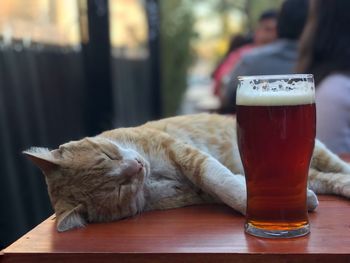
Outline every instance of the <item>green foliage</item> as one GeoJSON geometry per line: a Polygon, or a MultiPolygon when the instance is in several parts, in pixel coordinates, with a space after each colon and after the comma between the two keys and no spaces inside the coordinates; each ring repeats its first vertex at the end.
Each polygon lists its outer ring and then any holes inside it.
{"type": "Polygon", "coordinates": [[[193,28],[194,21],[191,7],[186,0],[167,0],[163,1],[160,1],[161,19],[161,66],[161,75],[163,110],[163,115],[168,116],[175,115],[187,86],[187,73],[192,61],[192,54],[190,44],[191,39],[194,35],[193,28]]]}

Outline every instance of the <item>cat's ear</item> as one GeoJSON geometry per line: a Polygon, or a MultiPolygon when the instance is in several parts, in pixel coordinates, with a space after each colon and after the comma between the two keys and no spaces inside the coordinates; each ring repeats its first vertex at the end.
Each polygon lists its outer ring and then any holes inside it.
{"type": "Polygon", "coordinates": [[[28,150],[22,152],[25,155],[35,164],[46,174],[57,168],[58,168],[59,163],[59,159],[53,153],[53,151],[50,151],[46,148],[33,147],[28,150]]]}
{"type": "Polygon", "coordinates": [[[57,230],[58,232],[62,232],[76,228],[80,228],[85,226],[86,222],[83,217],[82,214],[83,208],[84,210],[83,205],[79,205],[70,209],[69,209],[61,214],[57,215],[57,230]]]}

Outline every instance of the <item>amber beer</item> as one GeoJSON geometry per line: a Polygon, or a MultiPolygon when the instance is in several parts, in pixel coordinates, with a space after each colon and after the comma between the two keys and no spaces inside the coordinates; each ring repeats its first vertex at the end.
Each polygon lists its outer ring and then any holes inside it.
{"type": "Polygon", "coordinates": [[[290,237],[301,236],[309,233],[309,226],[308,222],[306,192],[308,171],[314,145],[315,131],[315,118],[314,90],[313,81],[306,80],[308,75],[289,75],[285,76],[266,76],[260,91],[258,83],[255,79],[254,85],[255,89],[243,82],[237,92],[237,130],[239,149],[245,173],[247,186],[247,197],[246,232],[257,236],[268,237],[290,237]],[[293,77],[297,84],[291,85],[293,77]]]}

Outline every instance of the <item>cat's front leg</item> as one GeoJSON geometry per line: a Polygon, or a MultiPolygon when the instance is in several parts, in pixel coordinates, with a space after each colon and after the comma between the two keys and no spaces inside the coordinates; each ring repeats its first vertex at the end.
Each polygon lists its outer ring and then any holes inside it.
{"type": "Polygon", "coordinates": [[[184,175],[196,185],[208,193],[217,198],[237,211],[245,215],[246,207],[246,188],[244,176],[234,174],[217,160],[211,156],[187,144],[177,141],[173,141],[169,150],[169,155],[175,165],[182,173],[184,175]]]}
{"type": "Polygon", "coordinates": [[[205,184],[205,186],[208,190],[216,195],[221,200],[226,204],[233,208],[237,211],[245,215],[246,211],[246,200],[247,196],[245,178],[244,176],[232,173],[229,169],[224,166],[213,157],[209,157],[206,162],[202,175],[203,179],[203,188],[205,184]]]}

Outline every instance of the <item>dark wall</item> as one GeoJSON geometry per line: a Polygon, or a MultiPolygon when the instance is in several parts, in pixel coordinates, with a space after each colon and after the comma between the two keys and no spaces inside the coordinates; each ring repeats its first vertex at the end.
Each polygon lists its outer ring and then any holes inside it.
{"type": "Polygon", "coordinates": [[[82,67],[82,58],[79,52],[48,47],[36,47],[24,49],[17,45],[17,48],[11,47],[1,47],[0,52],[0,185],[0,247],[3,247],[13,241],[52,213],[47,194],[44,178],[40,171],[25,159],[21,152],[31,146],[42,146],[53,148],[66,141],[79,138],[85,135],[86,128],[83,120],[85,105],[84,79],[82,67]]]}
{"type": "Polygon", "coordinates": [[[154,101],[154,94],[151,80],[152,78],[150,74],[151,70],[150,62],[148,59],[132,60],[124,58],[113,58],[112,61],[113,96],[114,106],[114,121],[113,125],[116,127],[136,126],[152,119],[157,118],[156,111],[157,106],[154,101]]]}

